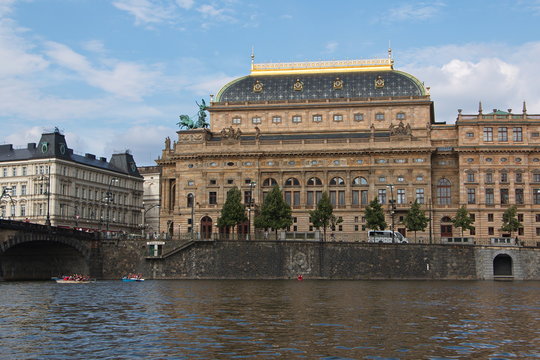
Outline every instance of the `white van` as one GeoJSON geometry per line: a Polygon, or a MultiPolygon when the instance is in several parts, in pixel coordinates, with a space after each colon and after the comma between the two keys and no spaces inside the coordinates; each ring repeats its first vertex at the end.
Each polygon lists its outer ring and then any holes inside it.
{"type": "Polygon", "coordinates": [[[400,233],[396,231],[393,232],[393,239],[391,230],[369,230],[368,233],[368,242],[381,243],[408,243],[408,239],[400,233]]]}

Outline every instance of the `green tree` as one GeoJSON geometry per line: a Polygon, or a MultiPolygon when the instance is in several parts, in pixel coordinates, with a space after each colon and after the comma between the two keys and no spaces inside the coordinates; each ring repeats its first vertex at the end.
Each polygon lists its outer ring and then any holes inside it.
{"type": "Polygon", "coordinates": [[[377,230],[382,230],[386,229],[387,225],[385,221],[384,211],[382,207],[377,198],[369,203],[365,210],[366,226],[368,229],[377,230]]]}
{"type": "Polygon", "coordinates": [[[522,224],[518,221],[517,216],[517,210],[516,206],[510,206],[503,214],[502,219],[503,223],[501,229],[502,231],[506,231],[510,232],[510,237],[512,237],[512,233],[516,231],[518,231],[518,229],[522,227],[522,224]]]}
{"type": "Polygon", "coordinates": [[[221,211],[221,214],[217,222],[218,227],[222,228],[225,227],[234,227],[241,223],[245,222],[247,219],[245,212],[245,208],[241,201],[241,191],[236,187],[232,187],[227,193],[226,200],[221,211]]]}
{"type": "Polygon", "coordinates": [[[415,243],[416,239],[417,231],[424,231],[428,224],[430,219],[425,215],[425,211],[420,208],[420,204],[415,200],[407,214],[404,219],[404,223],[409,231],[414,231],[415,237],[415,243]]]}
{"type": "Polygon", "coordinates": [[[329,196],[327,192],[323,192],[320,200],[317,205],[316,209],[309,212],[310,216],[310,220],[314,227],[319,228],[323,228],[323,240],[326,241],[326,229],[330,226],[334,227],[338,224],[342,222],[342,219],[337,217],[333,214],[333,208],[329,196]]]}
{"type": "Polygon", "coordinates": [[[457,212],[455,217],[452,221],[452,222],[456,228],[457,227],[461,229],[461,237],[463,237],[463,234],[464,230],[470,230],[474,229],[474,226],[472,225],[474,222],[465,206],[461,206],[461,207],[457,212]]]}
{"type": "Polygon", "coordinates": [[[279,186],[275,185],[265,198],[259,214],[255,217],[254,222],[256,228],[265,229],[269,228],[275,231],[275,238],[278,239],[278,230],[286,228],[292,225],[293,221],[291,214],[292,214],[290,206],[284,201],[282,193],[279,186]]]}

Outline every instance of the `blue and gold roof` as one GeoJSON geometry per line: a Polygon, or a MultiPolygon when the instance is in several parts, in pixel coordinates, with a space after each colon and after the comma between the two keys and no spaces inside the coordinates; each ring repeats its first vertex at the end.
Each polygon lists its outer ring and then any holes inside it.
{"type": "Polygon", "coordinates": [[[287,63],[252,64],[251,74],[233,81],[224,86],[215,97],[214,102],[260,101],[285,101],[325,99],[334,98],[363,98],[423,96],[427,95],[426,90],[422,83],[412,75],[393,69],[393,60],[389,59],[358,60],[328,61],[287,63]]]}

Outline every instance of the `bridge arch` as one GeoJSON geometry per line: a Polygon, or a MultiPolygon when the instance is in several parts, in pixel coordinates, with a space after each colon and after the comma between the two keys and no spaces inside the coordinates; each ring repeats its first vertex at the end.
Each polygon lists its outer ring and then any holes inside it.
{"type": "Polygon", "coordinates": [[[94,277],[101,277],[101,263],[99,257],[100,240],[96,235],[73,230],[50,227],[34,224],[27,224],[12,221],[8,222],[0,220],[0,278],[4,280],[44,280],[52,277],[75,273],[87,275],[94,277]]]}

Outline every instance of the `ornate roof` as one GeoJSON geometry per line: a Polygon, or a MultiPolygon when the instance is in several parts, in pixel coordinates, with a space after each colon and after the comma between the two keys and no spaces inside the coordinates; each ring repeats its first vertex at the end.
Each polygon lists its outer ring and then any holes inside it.
{"type": "Polygon", "coordinates": [[[361,60],[326,62],[291,63],[265,64],[253,64],[251,75],[234,80],[223,87],[216,96],[213,102],[261,101],[308,100],[335,98],[360,98],[426,96],[426,90],[421,82],[412,75],[399,71],[393,70],[392,60],[382,60],[361,60]]]}

